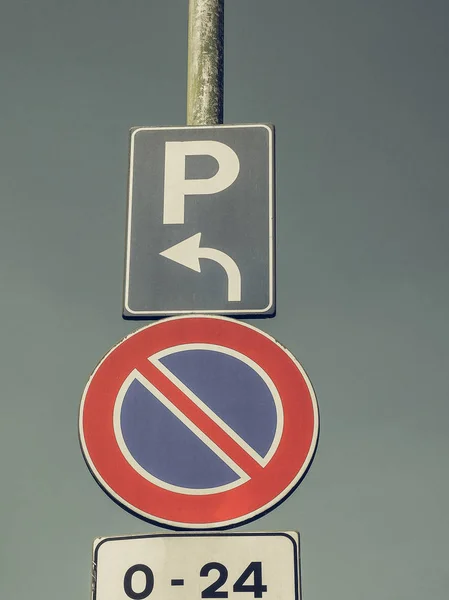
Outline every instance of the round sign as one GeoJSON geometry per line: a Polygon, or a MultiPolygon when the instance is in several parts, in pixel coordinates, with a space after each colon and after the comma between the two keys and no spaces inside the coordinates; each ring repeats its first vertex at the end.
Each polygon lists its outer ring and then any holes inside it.
{"type": "Polygon", "coordinates": [[[178,528],[206,529],[233,526],[260,516],[283,500],[301,480],[313,458],[318,436],[318,408],[312,387],[302,367],[288,351],[267,334],[247,324],[223,317],[197,315],[169,318],[144,327],[123,340],[103,358],[88,382],[81,403],[79,428],[82,450],[88,465],[98,482],[114,499],[138,515],[162,525],[178,528]]]}

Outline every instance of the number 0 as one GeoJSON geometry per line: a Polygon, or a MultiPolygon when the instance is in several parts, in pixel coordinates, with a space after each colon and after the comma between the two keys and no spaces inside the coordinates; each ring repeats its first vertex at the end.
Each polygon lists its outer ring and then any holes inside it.
{"type": "Polygon", "coordinates": [[[145,600],[151,593],[154,586],[154,576],[152,570],[147,566],[143,564],[136,564],[128,569],[125,574],[123,584],[126,595],[133,600],[145,600]],[[140,592],[136,592],[133,588],[132,582],[134,573],[142,572],[145,576],[145,588],[140,592]]]}

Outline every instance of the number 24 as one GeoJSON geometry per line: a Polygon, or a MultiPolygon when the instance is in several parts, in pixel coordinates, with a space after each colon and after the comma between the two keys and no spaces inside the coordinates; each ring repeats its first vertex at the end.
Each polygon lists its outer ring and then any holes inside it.
{"type": "MultiPolygon", "coordinates": [[[[234,592],[253,592],[255,598],[262,598],[263,592],[267,592],[267,586],[262,584],[262,562],[251,562],[234,584],[233,589],[234,592]],[[253,574],[253,584],[245,583],[253,574]]],[[[228,591],[219,591],[219,588],[224,585],[227,580],[228,574],[228,570],[223,564],[216,562],[210,562],[202,567],[200,573],[200,577],[207,577],[212,570],[218,571],[219,575],[217,579],[212,584],[202,591],[201,597],[206,599],[215,598],[228,598],[228,591]]]]}

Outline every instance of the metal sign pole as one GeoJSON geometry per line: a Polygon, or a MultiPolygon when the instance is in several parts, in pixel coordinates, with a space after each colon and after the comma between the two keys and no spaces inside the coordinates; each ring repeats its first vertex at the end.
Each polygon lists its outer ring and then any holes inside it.
{"type": "Polygon", "coordinates": [[[223,58],[224,36],[224,0],[189,0],[188,60],[187,120],[189,126],[223,124],[223,58]]]}

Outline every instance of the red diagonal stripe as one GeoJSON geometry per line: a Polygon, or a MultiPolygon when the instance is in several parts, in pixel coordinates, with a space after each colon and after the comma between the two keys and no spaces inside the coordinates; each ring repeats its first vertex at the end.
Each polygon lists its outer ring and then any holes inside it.
{"type": "Polygon", "coordinates": [[[191,400],[169,379],[152,364],[148,361],[143,361],[137,366],[137,370],[146,378],[177,408],[201,430],[206,435],[232,460],[246,473],[252,478],[258,474],[263,468],[235,441],[217,424],[207,415],[191,400]]]}

